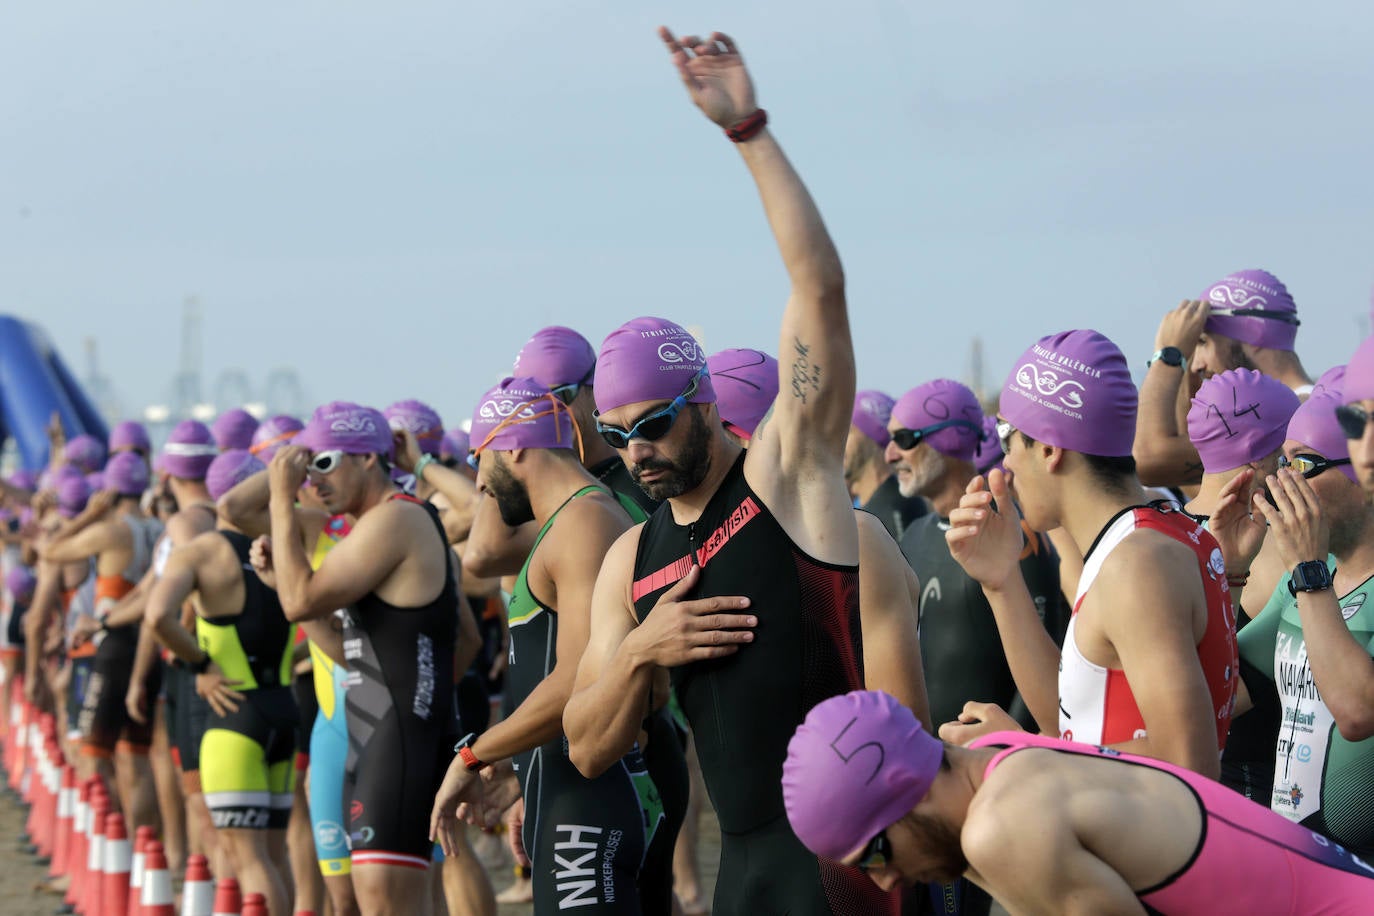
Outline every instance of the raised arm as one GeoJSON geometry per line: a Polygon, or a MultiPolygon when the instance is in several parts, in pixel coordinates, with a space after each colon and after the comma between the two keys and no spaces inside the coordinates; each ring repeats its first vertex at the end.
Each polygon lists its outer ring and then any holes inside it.
{"type": "MultiPolygon", "coordinates": [[[[1299,592],[1297,599],[1303,638],[1312,675],[1323,702],[1329,707],[1341,736],[1349,741],[1362,741],[1374,735],[1374,659],[1370,655],[1371,646],[1358,642],[1346,622],[1334,587],[1315,592],[1299,592]]],[[[1325,561],[1329,548],[1329,527],[1311,483],[1290,469],[1283,469],[1267,479],[1272,505],[1259,491],[1254,495],[1253,504],[1265,517],[1286,569],[1293,570],[1300,562],[1325,561]]],[[[1341,581],[1338,586],[1348,589],[1360,583],[1341,581]]]]}
{"type": "Polygon", "coordinates": [[[246,535],[255,538],[270,532],[270,516],[269,509],[270,493],[269,474],[266,469],[243,480],[221,496],[216,507],[218,517],[246,535]]]}
{"type": "Polygon", "coordinates": [[[1171,365],[1163,359],[1155,359],[1148,368],[1140,389],[1134,452],[1140,480],[1147,485],[1174,486],[1198,483],[1203,469],[1196,450],[1189,437],[1186,422],[1180,423],[1180,412],[1186,417],[1187,391],[1187,361],[1191,360],[1210,311],[1209,305],[1200,301],[1185,301],[1176,309],[1166,314],[1157,333],[1155,345],[1157,351],[1174,348],[1181,352],[1185,363],[1180,366],[1171,365]]]}
{"type": "MultiPolygon", "coordinates": [[[[827,561],[849,563],[857,561],[857,537],[847,510],[851,507],[839,472],[855,394],[854,356],[846,307],[844,269],[813,199],[771,132],[765,126],[736,145],[754,180],[791,284],[781,326],[779,349],[780,392],[771,415],[756,431],[745,466],[750,480],[800,547],[827,561]]],[[[732,39],[718,31],[704,40],[691,35],[678,41],[667,29],[659,30],[693,102],[719,127],[746,131],[757,109],[753,82],[732,39]]]]}
{"type": "Polygon", "coordinates": [[[531,551],[538,533],[538,526],[531,521],[514,528],[505,524],[501,518],[495,499],[479,493],[475,501],[473,519],[463,553],[463,571],[474,578],[494,578],[506,575],[516,575],[531,551]]]}
{"type": "Polygon", "coordinates": [[[1058,669],[1061,653],[1041,620],[1020,570],[1019,559],[1024,539],[1018,514],[1011,496],[1006,472],[994,469],[986,482],[976,477],[950,517],[951,529],[945,533],[952,556],[971,578],[980,583],[994,615],[1008,665],[1021,696],[1043,734],[1058,734],[1058,669]]]}

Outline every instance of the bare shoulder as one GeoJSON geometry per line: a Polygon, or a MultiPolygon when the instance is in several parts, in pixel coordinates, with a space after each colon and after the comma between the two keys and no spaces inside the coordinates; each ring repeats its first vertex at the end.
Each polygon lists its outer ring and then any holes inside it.
{"type": "Polygon", "coordinates": [[[1170,580],[1187,575],[1196,578],[1197,557],[1188,546],[1159,531],[1142,529],[1126,537],[1104,562],[1098,574],[1098,581],[1110,587],[1120,587],[1122,596],[1134,593],[1157,594],[1155,589],[1162,576],[1170,580]]]}

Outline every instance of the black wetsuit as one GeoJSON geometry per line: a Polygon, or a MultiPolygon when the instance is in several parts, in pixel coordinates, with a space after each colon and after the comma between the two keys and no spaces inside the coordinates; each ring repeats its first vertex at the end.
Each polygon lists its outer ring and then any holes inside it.
{"type": "Polygon", "coordinates": [[[348,812],[353,864],[428,868],[433,844],[428,840],[429,816],[435,796],[454,754],[453,746],[459,736],[453,705],[453,661],[457,632],[458,598],[450,551],[435,509],[402,493],[391,496],[423,507],[432,521],[446,560],[445,583],[436,598],[421,607],[396,607],[370,592],[345,611],[344,650],[350,677],[345,703],[349,740],[344,789],[348,812]]]}
{"type": "Polygon", "coordinates": [[[895,914],[897,895],[882,893],[862,871],[819,859],[802,846],[787,822],[781,791],[781,771],[790,738],[809,710],[821,700],[863,686],[857,567],[829,565],[807,556],[792,541],[744,478],[742,454],[693,525],[678,526],[668,505],[661,507],[643,528],[634,569],[633,600],[638,618],[645,619],[665,590],[687,573],[694,553],[703,575],[692,596],[745,595],[759,620],[754,641],[730,657],[686,665],[671,671],[678,697],[692,727],[707,787],[717,812],[722,834],[721,861],[713,912],[721,916],[768,913],[813,914],[895,914]]]}
{"type": "MultiPolygon", "coordinates": [[[[643,754],[650,775],[658,789],[665,813],[665,826],[655,836],[646,855],[640,878],[641,897],[647,908],[655,901],[671,901],[671,876],[675,839],[685,819],[691,788],[685,757],[687,736],[684,725],[665,707],[647,717],[644,724],[648,744],[643,754]]],[[[645,521],[658,509],[659,502],[651,498],[633,479],[623,461],[618,456],[596,464],[590,471],[614,495],[636,524],[645,521]]]]}
{"type": "Polygon", "coordinates": [[[926,501],[919,496],[905,497],[901,495],[896,475],[887,478],[874,492],[861,509],[877,517],[895,540],[900,541],[907,529],[918,519],[929,514],[930,508],[926,501]]]}
{"type": "MultiPolygon", "coordinates": [[[[514,756],[525,800],[523,843],[533,865],[535,913],[551,915],[565,909],[612,914],[670,913],[671,897],[650,903],[641,898],[639,879],[647,848],[666,824],[661,799],[637,747],[594,780],[583,777],[569,759],[567,738],[561,735],[553,741],[514,756]]],[[[572,500],[604,490],[592,484],[575,493],[544,523],[513,587],[509,610],[511,659],[507,674],[507,697],[518,707],[552,672],[557,660],[558,612],[535,596],[528,580],[530,564],[560,511],[572,500]]],[[[657,875],[652,884],[671,889],[671,862],[665,875],[657,875]]]]}

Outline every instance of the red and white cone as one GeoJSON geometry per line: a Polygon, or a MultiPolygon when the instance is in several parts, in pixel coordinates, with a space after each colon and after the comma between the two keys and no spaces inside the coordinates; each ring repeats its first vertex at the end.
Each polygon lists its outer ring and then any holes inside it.
{"type": "Polygon", "coordinates": [[[102,889],[99,904],[100,916],[128,916],[128,889],[132,864],[132,852],[123,815],[112,813],[106,816],[105,826],[102,889]]]}
{"type": "Polygon", "coordinates": [[[53,858],[48,873],[49,878],[57,878],[67,873],[69,869],[77,791],[75,773],[72,767],[64,763],[61,768],[57,816],[56,835],[53,858]]]}
{"type": "Polygon", "coordinates": [[[265,896],[260,893],[250,893],[244,896],[241,916],[269,916],[265,896]]]}
{"type": "Polygon", "coordinates": [[[131,916],[139,916],[141,905],[141,895],[147,848],[149,844],[157,840],[156,829],[149,825],[144,825],[137,828],[134,844],[129,884],[126,893],[126,912],[131,916]]]}
{"type": "Polygon", "coordinates": [[[212,916],[216,897],[215,888],[209,872],[207,858],[202,855],[191,855],[188,860],[182,891],[181,916],[212,916]]]}
{"type": "Polygon", "coordinates": [[[220,878],[216,884],[212,916],[240,916],[242,905],[242,899],[239,884],[235,878],[220,878]]]}
{"type": "Polygon", "coordinates": [[[77,911],[85,916],[101,916],[101,895],[103,888],[104,844],[104,824],[110,808],[108,795],[99,787],[93,794],[93,800],[91,808],[91,820],[88,830],[88,846],[87,867],[77,911]]]}
{"type": "Polygon", "coordinates": [[[176,916],[171,877],[162,844],[154,839],[147,847],[141,895],[141,906],[138,916],[176,916]]]}
{"type": "Polygon", "coordinates": [[[69,867],[68,872],[70,879],[64,901],[67,906],[74,907],[80,901],[88,857],[90,809],[91,791],[97,780],[93,777],[82,781],[78,792],[69,853],[69,867]]]}

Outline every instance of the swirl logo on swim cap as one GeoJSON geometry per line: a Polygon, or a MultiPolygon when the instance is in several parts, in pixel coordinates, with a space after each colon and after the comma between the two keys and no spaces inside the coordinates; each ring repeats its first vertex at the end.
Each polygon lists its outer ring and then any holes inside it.
{"type": "Polygon", "coordinates": [[[405,429],[413,434],[422,453],[438,456],[444,432],[441,418],[433,408],[423,402],[411,399],[393,403],[382,412],[391,429],[405,429]]]}
{"type": "Polygon", "coordinates": [[[927,429],[942,424],[951,424],[927,434],[922,440],[941,453],[962,461],[972,461],[982,437],[983,411],[974,393],[966,386],[951,379],[936,379],[910,390],[897,401],[892,410],[891,417],[904,428],[912,430],[927,429]]]}
{"type": "MultiPolygon", "coordinates": [[[[604,341],[596,362],[594,394],[598,411],[604,414],[626,404],[654,401],[671,401],[682,393],[706,362],[701,346],[692,334],[680,325],[662,318],[642,317],[628,322],[615,330],[604,341]]],[[[711,403],[716,401],[715,390],[708,375],[700,379],[691,403],[711,403]]]]}
{"type": "Polygon", "coordinates": [[[349,454],[376,454],[389,458],[394,450],[390,427],[381,413],[373,408],[349,402],[331,402],[316,409],[309,421],[295,439],[295,443],[315,452],[337,450],[349,454]]]}
{"type": "Polygon", "coordinates": [[[469,437],[473,453],[478,454],[487,449],[505,451],[520,448],[572,448],[576,442],[574,419],[569,408],[548,389],[533,378],[504,378],[504,380],[485,394],[474,412],[469,437]]]}
{"type": "Polygon", "coordinates": [[[1296,305],[1290,293],[1279,279],[1267,271],[1255,269],[1236,272],[1208,287],[1200,297],[1216,310],[1225,311],[1241,310],[1274,313],[1282,317],[1270,317],[1263,314],[1252,315],[1212,314],[1205,324],[1206,331],[1262,348],[1289,351],[1293,349],[1298,325],[1289,319],[1296,314],[1296,305]]]}
{"type": "Polygon", "coordinates": [[[999,413],[1016,428],[1037,441],[1086,454],[1108,457],[1129,456],[1132,452],[1138,395],[1121,351],[1108,338],[1093,330],[1072,330],[1042,338],[1022,355],[1003,387],[999,403],[999,413]]]}
{"type": "Polygon", "coordinates": [[[770,355],[754,349],[728,349],[707,357],[707,364],[716,389],[718,410],[722,421],[732,427],[741,438],[749,439],[770,408],[778,393],[780,381],[777,361],[770,355]]]}

